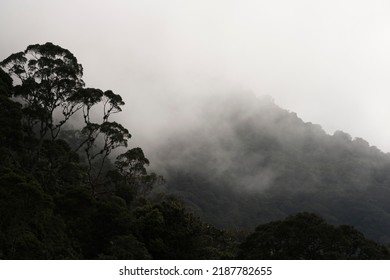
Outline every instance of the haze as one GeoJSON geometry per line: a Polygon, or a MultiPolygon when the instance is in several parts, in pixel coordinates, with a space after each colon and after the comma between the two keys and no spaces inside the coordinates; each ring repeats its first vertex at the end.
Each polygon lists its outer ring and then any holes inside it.
{"type": "Polygon", "coordinates": [[[320,124],[329,134],[341,129],[355,137],[362,137],[386,152],[390,151],[389,105],[390,101],[390,2],[377,0],[297,1],[280,0],[268,1],[171,1],[42,1],[2,0],[0,4],[0,33],[2,40],[0,47],[0,61],[15,52],[22,51],[30,44],[52,42],[70,50],[84,67],[84,76],[87,86],[100,88],[104,90],[111,89],[125,99],[126,105],[120,119],[133,134],[135,143],[141,146],[153,147],[153,142],[160,141],[168,131],[196,121],[200,102],[208,95],[250,91],[259,96],[270,95],[279,106],[297,113],[303,120],[320,124]]]}

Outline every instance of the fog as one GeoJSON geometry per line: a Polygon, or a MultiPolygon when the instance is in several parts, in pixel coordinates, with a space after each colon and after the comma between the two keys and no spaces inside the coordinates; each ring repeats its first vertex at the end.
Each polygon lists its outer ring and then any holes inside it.
{"type": "Polygon", "coordinates": [[[389,107],[390,99],[390,52],[390,3],[386,1],[354,1],[350,0],[330,1],[279,0],[273,1],[171,1],[36,1],[2,0],[0,4],[0,60],[13,53],[23,50],[30,44],[52,42],[70,50],[84,67],[84,80],[88,86],[112,90],[123,97],[126,103],[122,114],[116,116],[133,134],[133,144],[143,147],[148,155],[152,154],[161,144],[185,130],[202,124],[203,104],[210,102],[210,96],[246,92],[259,96],[270,95],[280,107],[298,114],[303,120],[319,124],[329,133],[339,130],[346,131],[354,137],[361,137],[386,152],[390,151],[389,107]]]}

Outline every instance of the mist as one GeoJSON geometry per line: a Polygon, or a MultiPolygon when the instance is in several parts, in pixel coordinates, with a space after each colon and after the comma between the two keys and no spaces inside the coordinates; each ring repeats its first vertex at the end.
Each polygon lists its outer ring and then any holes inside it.
{"type": "MultiPolygon", "coordinates": [[[[5,190],[4,207],[17,210],[25,203],[7,189],[13,184],[34,189],[39,199],[49,197],[54,203],[38,203],[45,213],[63,215],[64,223],[52,216],[54,222],[71,233],[63,248],[76,244],[69,257],[113,258],[125,250],[131,255],[138,248],[142,258],[168,258],[176,254],[160,255],[166,244],[183,252],[182,258],[187,259],[192,247],[176,248],[181,236],[198,251],[198,243],[186,238],[192,222],[196,223],[193,233],[197,240],[214,242],[225,238],[220,233],[227,229],[231,232],[249,231],[260,225],[302,212],[316,213],[334,225],[350,224],[371,239],[390,244],[390,148],[388,122],[390,118],[390,66],[390,2],[379,0],[310,1],[306,0],[245,1],[231,0],[200,1],[184,0],[116,0],[108,2],[87,0],[31,1],[5,0],[0,3],[0,61],[30,45],[50,42],[72,52],[83,67],[85,87],[111,91],[121,96],[126,103],[119,114],[104,114],[106,103],[93,106],[91,119],[82,124],[81,108],[64,126],[59,140],[53,137],[47,141],[42,134],[36,146],[29,137],[18,148],[12,136],[29,132],[20,127],[25,116],[19,105],[11,100],[12,84],[6,73],[1,72],[2,93],[4,134],[8,148],[2,175],[5,190]],[[105,137],[107,128],[119,128],[114,140],[105,137]],[[86,124],[92,128],[90,137],[77,132],[86,124]],[[128,149],[129,153],[118,161],[114,158],[128,149]],[[80,233],[80,243],[74,242],[73,232],[80,233]],[[84,255],[78,255],[79,248],[88,248],[84,255]],[[161,233],[167,233],[165,245],[161,241],[161,233]],[[108,140],[119,148],[112,152],[108,140]],[[30,173],[23,178],[22,174],[23,168],[30,173]],[[127,128],[132,137],[127,143],[127,128]],[[213,233],[209,237],[198,232],[213,233]],[[93,231],[101,235],[94,239],[93,231]]],[[[31,217],[20,211],[17,217],[10,212],[10,218],[23,217],[28,230],[31,217]]],[[[55,228],[47,221],[48,232],[55,228]]],[[[60,116],[63,108],[56,106],[60,116]]]]}
{"type": "Polygon", "coordinates": [[[345,131],[354,137],[360,137],[385,151],[389,149],[387,122],[390,113],[387,107],[389,86],[387,78],[390,71],[386,62],[390,62],[388,51],[390,40],[386,29],[390,24],[386,14],[390,6],[382,1],[332,1],[325,3],[274,1],[270,3],[263,1],[215,1],[211,3],[187,1],[148,1],[141,3],[134,1],[117,1],[107,4],[84,1],[75,8],[72,2],[39,1],[33,4],[16,1],[3,1],[1,21],[15,22],[17,12],[21,21],[29,22],[26,28],[20,21],[9,29],[2,23],[0,30],[5,42],[0,48],[0,53],[5,57],[38,41],[51,41],[71,50],[83,66],[86,86],[112,90],[121,95],[126,103],[121,114],[113,117],[128,128],[132,136],[130,147],[141,147],[151,162],[151,169],[169,177],[169,170],[187,170],[208,178],[218,186],[228,185],[234,189],[261,192],[270,188],[284,171],[269,164],[266,151],[257,148],[256,141],[272,151],[274,144],[281,150],[304,149],[306,139],[316,138],[319,145],[336,131],[345,131]]]}
{"type": "Polygon", "coordinates": [[[143,145],[149,154],[154,152],[153,143],[158,143],[199,122],[199,103],[205,102],[210,95],[240,90],[253,92],[257,96],[270,95],[279,106],[297,114],[305,121],[319,124],[330,134],[338,130],[346,131],[354,137],[360,137],[387,152],[390,148],[388,140],[390,134],[387,123],[390,116],[388,108],[390,86],[388,82],[390,57],[388,51],[390,43],[389,29],[390,23],[388,16],[390,5],[387,1],[328,1],[323,3],[308,1],[189,1],[115,1],[108,3],[92,1],[41,1],[5,1],[1,2],[0,27],[3,43],[0,47],[0,57],[6,57],[10,54],[23,49],[30,44],[50,41],[72,51],[84,67],[84,78],[87,85],[104,89],[111,89],[122,96],[126,102],[122,116],[118,116],[133,134],[134,145],[143,145]]]}

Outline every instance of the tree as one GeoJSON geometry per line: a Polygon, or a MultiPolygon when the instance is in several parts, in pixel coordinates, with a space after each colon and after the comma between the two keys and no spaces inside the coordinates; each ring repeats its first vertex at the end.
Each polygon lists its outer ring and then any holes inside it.
{"type": "MultiPolygon", "coordinates": [[[[36,170],[38,164],[48,163],[46,170],[53,173],[52,166],[48,160],[42,158],[42,151],[44,143],[48,139],[53,142],[57,140],[64,125],[77,112],[81,110],[85,125],[79,135],[81,139],[76,151],[83,150],[86,154],[88,181],[94,196],[106,160],[113,150],[119,147],[127,147],[127,142],[131,136],[128,130],[118,123],[109,120],[110,116],[121,111],[121,107],[125,104],[120,95],[114,93],[110,90],[104,91],[93,88],[84,88],[85,84],[82,79],[83,69],[73,54],[68,50],[51,43],[46,43],[42,45],[37,44],[28,46],[25,51],[12,54],[0,63],[1,67],[6,70],[8,74],[15,78],[17,84],[11,92],[9,85],[10,80],[8,75],[5,82],[0,85],[1,92],[10,92],[22,103],[22,116],[21,121],[24,132],[27,158],[25,168],[32,173],[36,170]],[[102,105],[102,120],[99,124],[91,121],[91,109],[98,104],[102,105]]],[[[14,111],[18,110],[15,106],[8,109],[14,111]]]]}
{"type": "Polygon", "coordinates": [[[85,126],[81,131],[80,138],[82,139],[76,150],[83,148],[85,153],[88,165],[88,182],[91,187],[93,196],[95,195],[97,186],[106,160],[113,150],[119,147],[127,147],[127,143],[131,136],[128,130],[118,123],[108,121],[111,115],[122,111],[121,107],[125,104],[120,95],[115,94],[110,90],[103,92],[102,90],[93,88],[83,88],[70,98],[71,101],[83,105],[81,105],[85,126]],[[91,121],[91,111],[92,107],[101,102],[103,103],[103,112],[102,123],[95,123],[91,121]],[[98,142],[102,138],[100,148],[96,148],[98,142]],[[98,160],[99,160],[99,164],[94,164],[98,160]]]}
{"type": "Polygon", "coordinates": [[[139,240],[143,242],[151,255],[155,259],[229,259],[233,258],[233,245],[227,233],[219,230],[208,224],[202,222],[199,217],[188,211],[182,202],[176,198],[172,197],[166,197],[156,202],[146,201],[144,205],[135,209],[134,214],[137,219],[136,222],[137,236],[139,240]]]}
{"type": "Polygon", "coordinates": [[[137,147],[129,150],[122,154],[118,156],[115,162],[116,170],[109,175],[111,179],[116,183],[116,191],[122,193],[126,193],[126,190],[131,193],[131,198],[133,199],[138,196],[146,197],[144,196],[151,191],[154,186],[162,184],[164,181],[162,177],[157,175],[154,173],[148,173],[145,167],[149,165],[149,160],[145,156],[141,148],[137,147]]]}
{"type": "Polygon", "coordinates": [[[49,131],[51,139],[57,138],[61,128],[71,116],[81,109],[80,103],[74,102],[72,98],[84,85],[82,78],[83,72],[83,68],[78,62],[75,56],[68,50],[51,43],[47,43],[43,45],[36,44],[28,46],[24,52],[14,53],[1,62],[0,66],[7,70],[10,75],[18,79],[18,84],[15,88],[14,95],[22,100],[24,107],[24,124],[28,132],[32,134],[34,129],[38,128],[39,134],[39,139],[43,139],[49,131]],[[57,113],[63,114],[60,118],[57,113]],[[55,119],[55,112],[58,119],[55,119]]]}
{"type": "Polygon", "coordinates": [[[12,94],[13,89],[12,84],[12,79],[0,68],[0,147],[4,148],[8,148],[15,149],[19,148],[22,136],[22,132],[21,121],[22,116],[21,107],[19,103],[13,101],[9,98],[12,94]]]}
{"type": "Polygon", "coordinates": [[[327,224],[324,219],[314,214],[306,213],[300,213],[294,216],[291,216],[282,221],[271,222],[257,227],[254,233],[248,236],[246,240],[241,244],[238,258],[243,259],[348,259],[390,259],[390,253],[385,247],[366,239],[363,234],[352,227],[344,225],[337,227],[327,224]]]}
{"type": "Polygon", "coordinates": [[[54,214],[54,206],[52,197],[45,193],[44,191],[36,180],[14,172],[0,170],[0,258],[3,259],[49,259],[78,258],[80,257],[75,250],[71,247],[72,242],[65,233],[65,226],[61,218],[54,214]]]}
{"type": "Polygon", "coordinates": [[[127,129],[122,126],[120,123],[106,121],[101,124],[91,123],[87,123],[85,127],[83,128],[82,133],[85,139],[79,147],[83,147],[84,149],[88,165],[87,171],[88,177],[88,182],[91,187],[92,194],[95,195],[97,186],[106,160],[113,150],[119,147],[127,147],[127,142],[131,136],[127,129]],[[100,148],[96,148],[96,143],[100,135],[103,139],[102,143],[100,148]],[[100,161],[96,164],[93,164],[98,160],[100,161]]]}

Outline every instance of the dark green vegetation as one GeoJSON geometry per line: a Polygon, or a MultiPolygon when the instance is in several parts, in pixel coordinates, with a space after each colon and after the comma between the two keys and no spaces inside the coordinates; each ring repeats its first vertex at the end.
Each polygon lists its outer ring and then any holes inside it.
{"type": "MultiPolygon", "coordinates": [[[[327,224],[319,216],[303,214],[282,221],[260,226],[245,240],[246,234],[237,230],[228,232],[220,230],[204,222],[186,208],[179,199],[152,190],[163,183],[163,178],[153,173],[149,173],[146,168],[149,163],[141,148],[126,149],[131,136],[128,130],[120,124],[111,120],[113,114],[120,112],[124,103],[121,97],[113,92],[92,88],[86,88],[82,79],[83,69],[74,56],[67,50],[50,43],[42,45],[31,45],[25,51],[11,55],[1,63],[0,76],[0,259],[214,259],[251,258],[357,258],[380,259],[389,257],[387,249],[364,238],[362,234],[347,226],[336,228],[327,224]],[[72,120],[79,120],[83,125],[80,130],[70,130],[67,125],[72,120]],[[123,151],[115,158],[111,155],[114,150],[123,151]]],[[[235,181],[226,174],[220,184],[228,183],[225,189],[218,186],[212,189],[224,173],[214,169],[216,176],[204,177],[208,174],[194,167],[186,171],[177,169],[171,175],[170,188],[182,184],[181,194],[193,195],[206,214],[213,212],[215,218],[224,222],[242,219],[243,223],[250,223],[257,214],[262,220],[265,214],[268,219],[282,216],[281,211],[269,216],[276,208],[269,200],[257,195],[251,200],[245,193],[257,192],[254,187],[238,194],[230,187],[235,181]],[[258,204],[257,212],[249,215],[247,221],[243,218],[248,208],[237,209],[243,201],[249,207],[258,204]]],[[[269,164],[285,163],[279,168],[287,168],[287,163],[293,163],[290,155],[284,153],[273,139],[261,137],[256,145],[251,145],[254,130],[244,124],[240,127],[251,152],[261,149],[261,157],[268,155],[270,160],[256,167],[261,169],[269,164]],[[275,150],[280,158],[274,161],[275,150]]],[[[236,172],[246,172],[248,164],[258,164],[252,159],[249,163],[237,157],[236,172]]],[[[282,184],[284,179],[293,185],[299,183],[285,177],[280,183],[287,190],[289,185],[282,184]]],[[[381,187],[386,187],[386,173],[382,173],[381,187]]],[[[299,187],[305,194],[310,193],[310,188],[305,192],[306,184],[299,187]]],[[[372,156],[386,158],[378,150],[372,156]]],[[[189,157],[185,167],[190,167],[193,163],[189,157]]],[[[289,174],[299,175],[292,166],[289,174]]],[[[305,201],[301,205],[313,211],[305,201]]],[[[295,199],[294,193],[290,192],[291,197],[290,204],[295,199]]],[[[217,161],[202,165],[208,168],[217,161]]],[[[167,162],[167,171],[173,166],[167,162]]]]}
{"type": "Polygon", "coordinates": [[[140,148],[125,149],[131,136],[123,125],[109,120],[112,114],[120,112],[124,103],[121,97],[109,91],[85,87],[82,77],[82,67],[67,49],[48,43],[29,46],[26,51],[15,54],[4,60],[1,65],[16,81],[16,86],[12,86],[12,78],[0,69],[0,136],[1,146],[0,169],[0,258],[5,259],[159,259],[232,258],[234,244],[227,234],[207,225],[186,210],[181,202],[174,198],[161,195],[157,197],[146,199],[152,188],[162,182],[162,178],[145,170],[149,162],[140,148]],[[79,131],[63,130],[71,118],[79,119],[85,124],[79,131]],[[113,150],[121,147],[125,151],[110,162],[109,156],[113,150]]]}
{"type": "Polygon", "coordinates": [[[383,246],[379,246],[374,242],[366,240],[363,235],[352,227],[344,225],[337,227],[327,224],[323,219],[316,215],[305,213],[300,213],[295,216],[291,216],[282,221],[272,222],[257,227],[254,233],[249,236],[246,241],[241,244],[238,258],[247,259],[292,259],[296,260],[303,259],[373,259],[384,258],[386,259],[390,257],[388,250],[383,246]]]}

